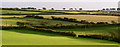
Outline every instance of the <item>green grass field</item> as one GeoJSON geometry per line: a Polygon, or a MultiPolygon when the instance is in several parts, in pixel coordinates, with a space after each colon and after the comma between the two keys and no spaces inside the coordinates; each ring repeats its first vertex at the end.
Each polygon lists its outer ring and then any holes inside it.
{"type": "Polygon", "coordinates": [[[47,33],[42,32],[38,32],[28,29],[19,29],[21,30],[16,29],[13,29],[9,30],[2,30],[2,35],[3,33],[2,38],[2,44],[5,45],[117,45],[117,43],[115,42],[104,40],[95,39],[83,38],[78,38],[67,36],[62,36],[57,34],[47,33]]]}
{"type": "Polygon", "coordinates": [[[116,26],[102,26],[100,27],[95,27],[83,28],[76,28],[64,29],[55,29],[53,30],[63,31],[67,31],[65,32],[69,31],[74,32],[79,35],[92,34],[106,34],[107,35],[108,34],[109,36],[110,32],[114,32],[118,31],[118,28],[120,27],[116,26]]]}
{"type": "Polygon", "coordinates": [[[35,25],[39,25],[43,22],[45,22],[47,27],[48,26],[59,24],[68,25],[74,24],[72,25],[79,24],[77,25],[82,25],[84,24],[70,22],[64,21],[53,20],[41,19],[29,18],[20,18],[18,19],[14,18],[12,19],[2,19],[2,24],[1,25],[7,26],[5,25],[9,26],[16,25],[16,22],[19,22],[17,21],[22,22],[27,22],[31,23],[35,25]]]}
{"type": "Polygon", "coordinates": [[[4,18],[15,17],[25,17],[27,15],[0,15],[0,18],[4,18]]]}
{"type": "MultiPolygon", "coordinates": [[[[112,12],[112,11],[99,11],[99,12],[88,12],[88,11],[55,11],[55,10],[28,10],[26,9],[26,11],[22,11],[22,10],[20,11],[20,10],[18,11],[17,10],[0,10],[0,11],[2,11],[3,14],[7,14],[8,13],[10,14],[10,13],[16,13],[16,14],[20,14],[21,13],[21,14],[30,14],[30,13],[33,14],[34,13],[35,14],[35,13],[41,13],[42,12],[47,14],[46,12],[56,12],[56,13],[61,13],[62,14],[62,13],[68,13],[68,14],[79,14],[79,13],[86,13],[86,14],[120,14],[120,13],[117,13],[117,11],[115,12],[114,11],[112,12]],[[39,11],[39,12],[34,12],[34,11],[39,11]],[[33,11],[33,12],[32,11],[33,11]]],[[[119,11],[118,11],[119,12],[119,11]]]]}
{"type": "MultiPolygon", "coordinates": [[[[9,30],[0,30],[0,32],[4,33],[2,35],[3,46],[4,45],[117,45],[117,42],[110,41],[97,39],[84,38],[80,38],[69,36],[65,36],[57,34],[49,33],[41,32],[37,32],[33,30],[29,29],[11,29],[9,30]]],[[[69,25],[73,25],[77,24],[79,25],[83,25],[83,24],[71,22],[64,21],[43,19],[27,18],[21,18],[25,16],[26,15],[0,15],[0,17],[7,17],[5,18],[10,17],[21,17],[19,18],[3,19],[0,19],[1,20],[2,20],[2,23],[0,23],[0,26],[16,26],[16,22],[27,22],[31,23],[35,25],[40,25],[42,23],[46,23],[46,26],[57,25],[55,24],[69,25]]],[[[93,22],[107,22],[111,23],[111,21],[119,22],[118,21],[118,16],[114,16],[98,15],[40,15],[38,16],[42,16],[46,18],[51,18],[51,16],[60,17],[64,18],[62,17],[74,18],[80,21],[81,20],[86,20],[90,22],[92,21],[93,22]]],[[[95,27],[85,28],[87,29],[83,28],[79,28],[63,29],[55,29],[53,30],[62,31],[72,31],[79,35],[80,34],[109,34],[109,32],[114,32],[118,31],[118,27],[116,26],[105,26],[103,27],[95,27]]],[[[47,11],[49,10],[41,10],[41,12],[37,12],[23,11],[6,10],[2,10],[2,13],[14,13],[21,14],[19,13],[24,14],[39,13],[44,12],[42,13],[47,12],[49,12],[47,11]]],[[[82,12],[78,12],[62,11],[49,11],[50,12],[57,12],[72,13],[88,13],[92,14],[101,13],[108,13],[106,12],[84,12],[80,11],[82,12]]]]}
{"type": "Polygon", "coordinates": [[[34,12],[24,11],[20,11],[10,10],[0,10],[1,11],[2,11],[3,14],[9,13],[7,14],[12,13],[23,14],[27,14],[25,13],[30,14],[31,12],[31,14],[35,13],[33,14],[37,13],[41,13],[39,12],[34,12]]]}

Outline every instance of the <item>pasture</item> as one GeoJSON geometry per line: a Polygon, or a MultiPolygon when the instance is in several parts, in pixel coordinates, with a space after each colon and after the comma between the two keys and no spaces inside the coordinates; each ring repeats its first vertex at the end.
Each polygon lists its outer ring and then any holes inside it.
{"type": "MultiPolygon", "coordinates": [[[[110,41],[97,39],[84,38],[80,38],[69,36],[65,36],[57,34],[50,33],[40,32],[40,31],[38,32],[34,30],[30,29],[11,29],[9,30],[0,30],[3,34],[2,37],[3,35],[2,41],[3,39],[3,45],[117,45],[117,42],[110,41]]],[[[45,19],[28,18],[22,18],[26,16],[27,15],[0,15],[0,18],[2,17],[4,19],[1,19],[0,20],[2,20],[2,23],[0,23],[0,26],[17,26],[16,23],[17,22],[25,22],[30,23],[34,25],[43,25],[44,23],[44,26],[51,26],[59,24],[60,25],[85,25],[83,24],[77,23],[65,21],[56,20],[52,20],[51,17],[52,16],[63,18],[64,18],[64,17],[77,19],[78,21],[83,20],[85,20],[89,22],[106,22],[111,23],[111,21],[113,21],[118,22],[118,18],[119,16],[97,15],[37,15],[39,16],[43,16],[45,19]],[[20,17],[18,18],[14,18],[15,17],[20,17]],[[13,18],[9,18],[10,17],[11,17],[13,18]]],[[[109,35],[109,32],[114,32],[118,31],[118,28],[120,27],[114,26],[101,26],[103,27],[99,27],[79,28],[80,27],[76,28],[72,28],[72,27],[67,29],[61,28],[62,29],[55,28],[51,28],[54,30],[68,32],[74,32],[78,35],[94,34],[104,34],[109,35]]],[[[7,10],[2,10],[2,13],[9,14],[11,13],[16,14],[16,13],[19,14],[37,14],[42,12],[40,12],[24,11],[7,10]]],[[[100,14],[103,12],[77,12],[61,11],[48,11],[51,12],[56,12],[60,13],[58,12],[71,13],[87,13],[94,14],[98,13],[100,14]]],[[[41,11],[46,14],[47,10],[41,10],[41,11]]]]}
{"type": "Polygon", "coordinates": [[[2,44],[5,45],[117,45],[117,43],[115,42],[104,40],[95,39],[83,38],[79,38],[68,36],[64,36],[57,34],[48,33],[42,32],[38,31],[40,32],[33,31],[35,30],[25,29],[19,29],[21,30],[17,29],[12,29],[10,30],[4,30],[0,31],[0,33],[1,31],[3,35],[2,36],[2,44]]]}
{"type": "Polygon", "coordinates": [[[15,17],[25,17],[27,15],[0,15],[0,18],[4,18],[15,17]]]}
{"type": "Polygon", "coordinates": [[[80,28],[76,28],[64,29],[59,29],[55,28],[54,30],[61,31],[69,32],[67,31],[71,32],[74,32],[78,35],[84,35],[93,34],[97,34],[110,35],[110,32],[117,32],[119,27],[117,26],[112,26],[114,25],[110,26],[106,26],[96,27],[88,27],[80,28]]]}
{"type": "Polygon", "coordinates": [[[82,25],[84,24],[70,22],[64,21],[53,20],[41,19],[29,18],[13,18],[11,19],[2,19],[2,24],[0,25],[5,26],[16,26],[16,22],[26,22],[31,23],[35,25],[39,25],[43,23],[45,23],[46,26],[50,26],[58,24],[67,25],[72,25],[79,24],[77,25],[82,25]]]}
{"type": "Polygon", "coordinates": [[[1,11],[2,11],[2,14],[8,14],[12,13],[21,14],[36,14],[41,12],[34,12],[26,11],[22,11],[12,10],[0,10],[1,11]]]}

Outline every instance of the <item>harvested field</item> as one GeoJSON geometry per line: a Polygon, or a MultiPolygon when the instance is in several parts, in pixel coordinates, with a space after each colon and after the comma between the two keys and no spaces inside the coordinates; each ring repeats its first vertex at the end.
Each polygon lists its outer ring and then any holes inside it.
{"type": "Polygon", "coordinates": [[[52,16],[59,17],[63,17],[74,18],[78,20],[86,20],[92,22],[107,22],[111,23],[111,21],[119,22],[118,21],[118,16],[111,16],[99,15],[38,15],[40,16],[44,16],[46,18],[50,18],[52,16]]]}

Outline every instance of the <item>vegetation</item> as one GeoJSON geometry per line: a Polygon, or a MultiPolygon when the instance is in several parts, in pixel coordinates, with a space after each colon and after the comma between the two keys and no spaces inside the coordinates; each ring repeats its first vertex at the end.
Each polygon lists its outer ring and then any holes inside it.
{"type": "Polygon", "coordinates": [[[2,10],[3,12],[1,16],[3,19],[2,18],[2,23],[0,23],[0,26],[2,26],[4,30],[2,31],[4,35],[3,40],[3,44],[6,45],[29,45],[27,44],[32,45],[94,45],[92,44],[101,45],[108,45],[108,44],[112,45],[116,45],[120,38],[118,27],[119,24],[118,19],[120,11],[107,11],[110,10],[116,10],[113,8],[107,8],[102,10],[96,11],[82,11],[81,12],[82,8],[79,8],[79,11],[77,11],[76,7],[74,11],[73,8],[70,8],[71,11],[66,10],[64,7],[62,11],[56,10],[53,9],[55,8],[51,8],[51,10],[47,10],[47,8],[43,7],[42,11],[41,9],[37,10],[38,9],[31,7],[27,7],[29,8],[20,8],[22,9],[16,8],[5,8],[2,10]],[[96,39],[89,39],[91,38],[98,38],[96,39]],[[108,40],[113,40],[111,41],[106,41],[108,40]],[[113,16],[108,16],[108,15],[112,15],[113,16]],[[9,40],[8,37],[11,37],[9,40]],[[101,43],[101,42],[105,42],[106,43],[101,43]],[[15,40],[12,42],[10,41],[15,40]],[[63,36],[66,35],[68,36],[63,36]],[[84,37],[86,38],[81,38],[84,37]],[[102,39],[104,40],[99,40],[102,39]],[[46,43],[43,42],[45,41],[46,43]],[[16,39],[17,38],[19,39],[16,39]],[[114,41],[116,42],[113,42],[114,41]],[[57,44],[54,44],[55,43],[57,44]]]}
{"type": "Polygon", "coordinates": [[[2,19],[2,24],[0,25],[9,26],[16,26],[16,22],[23,22],[27,23],[25,22],[30,23],[34,25],[43,25],[44,24],[47,26],[56,25],[56,24],[69,25],[76,25],[74,24],[83,25],[79,23],[75,23],[64,21],[52,20],[42,19],[30,18],[19,18],[15,19],[17,18],[14,18],[10,19],[2,19]],[[51,21],[52,21],[52,22],[51,23],[51,21]],[[45,23],[46,23],[47,24],[45,24],[45,23]]]}
{"type": "MultiPolygon", "coordinates": [[[[33,12],[25,11],[21,11],[9,10],[2,10],[2,14],[12,14],[10,13],[17,14],[37,14],[41,12],[33,12]]],[[[0,9],[0,11],[1,11],[1,10],[0,9]]]]}
{"type": "MultiPolygon", "coordinates": [[[[12,15],[25,14],[25,15],[30,14],[44,15],[67,15],[65,14],[69,15],[67,14],[72,15],[84,15],[82,14],[87,15],[105,15],[118,16],[120,15],[120,12],[118,11],[82,11],[81,12],[82,8],[79,9],[79,11],[73,11],[73,8],[70,8],[70,11],[66,11],[65,9],[67,8],[63,8],[63,11],[54,10],[54,8],[51,8],[51,10],[46,10],[46,8],[43,8],[43,10],[38,10],[34,8],[26,9],[19,9],[13,8],[15,9],[10,8],[12,9],[5,9],[1,10],[2,12],[2,14],[7,15],[8,14],[12,15]]],[[[114,10],[114,8],[110,8],[113,10],[114,10]]],[[[108,10],[110,9],[105,9],[108,10]]],[[[103,10],[105,10],[104,8],[103,10]]],[[[76,10],[76,9],[75,8],[75,10],[76,10]]]]}
{"type": "Polygon", "coordinates": [[[38,16],[42,16],[46,18],[51,18],[51,16],[53,17],[60,18],[69,18],[76,19],[78,21],[85,20],[91,22],[97,23],[98,22],[106,22],[111,23],[113,21],[118,23],[118,18],[120,17],[116,16],[111,16],[99,15],[38,15],[38,16]]]}
{"type": "Polygon", "coordinates": [[[5,45],[117,45],[117,43],[115,42],[103,40],[96,39],[82,38],[78,38],[67,36],[63,36],[56,34],[51,33],[39,32],[34,32],[34,30],[28,29],[19,29],[21,30],[17,29],[13,29],[9,30],[2,30],[3,36],[2,41],[4,46],[5,45]],[[7,38],[10,37],[9,39],[7,38]]]}

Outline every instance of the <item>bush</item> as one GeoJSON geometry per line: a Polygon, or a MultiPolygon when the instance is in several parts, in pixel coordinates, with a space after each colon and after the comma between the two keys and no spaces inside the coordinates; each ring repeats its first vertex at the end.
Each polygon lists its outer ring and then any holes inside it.
{"type": "Polygon", "coordinates": [[[111,35],[113,40],[119,42],[120,44],[120,31],[119,30],[115,32],[110,32],[111,35]]]}
{"type": "Polygon", "coordinates": [[[108,24],[108,22],[97,22],[97,24],[108,24]]]}
{"type": "Polygon", "coordinates": [[[89,22],[89,24],[96,24],[93,22],[89,22]]]}
{"type": "Polygon", "coordinates": [[[81,20],[80,23],[85,24],[89,24],[89,22],[85,20],[81,20]]]}

